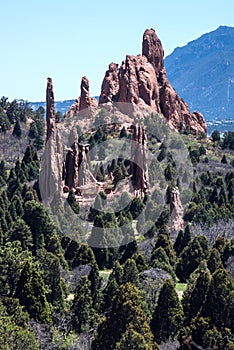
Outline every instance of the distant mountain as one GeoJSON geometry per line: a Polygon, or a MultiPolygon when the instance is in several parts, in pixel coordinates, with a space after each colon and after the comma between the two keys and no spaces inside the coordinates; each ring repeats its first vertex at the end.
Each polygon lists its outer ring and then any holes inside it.
{"type": "MultiPolygon", "coordinates": [[[[72,100],[56,101],[55,104],[56,111],[60,111],[63,114],[67,113],[66,112],[75,101],[74,99],[72,100]]],[[[41,106],[45,108],[46,108],[46,102],[44,101],[40,102],[30,102],[30,105],[33,110],[39,109],[37,108],[41,106]]]]}
{"type": "Polygon", "coordinates": [[[165,64],[170,82],[175,89],[188,104],[192,111],[199,110],[204,116],[210,127],[216,123],[216,129],[222,124],[222,131],[234,129],[234,27],[221,26],[217,29],[209,33],[203,35],[199,38],[190,42],[185,46],[176,48],[173,53],[165,58],[165,64]]]}

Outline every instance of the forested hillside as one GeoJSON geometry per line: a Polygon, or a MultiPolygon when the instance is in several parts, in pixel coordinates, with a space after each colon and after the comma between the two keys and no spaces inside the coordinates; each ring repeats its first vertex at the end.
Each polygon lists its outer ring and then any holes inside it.
{"type": "MultiPolygon", "coordinates": [[[[128,193],[123,191],[122,198],[126,206],[109,212],[102,210],[107,194],[100,190],[86,215],[89,225],[88,231],[80,224],[71,221],[72,215],[78,215],[82,208],[74,192],[70,190],[66,201],[62,201],[59,192],[55,195],[49,211],[42,204],[38,179],[40,167],[40,159],[44,149],[45,134],[44,109],[39,107],[34,113],[24,101],[18,102],[1,98],[0,103],[0,138],[1,142],[0,179],[0,349],[8,350],[62,349],[102,350],[205,349],[234,350],[233,296],[234,256],[233,220],[234,213],[234,133],[230,132],[221,137],[218,131],[213,132],[210,138],[201,133],[194,136],[186,130],[180,135],[188,150],[195,175],[187,192],[190,199],[183,216],[184,226],[174,237],[171,233],[170,206],[172,191],[176,185],[182,193],[182,185],[176,176],[176,166],[166,145],[148,132],[148,143],[163,171],[161,180],[166,184],[166,199],[163,207],[159,206],[159,194],[156,190],[150,201],[146,194],[142,199],[129,197],[128,193]],[[160,207],[160,214],[155,222],[148,223],[160,207]],[[140,214],[147,205],[148,212],[138,220],[140,214]],[[61,222],[71,234],[65,234],[61,222]],[[106,240],[112,240],[112,245],[105,244],[106,240]],[[99,245],[92,243],[98,238],[99,245]],[[97,228],[101,228],[101,237],[97,228]]],[[[121,157],[104,162],[109,150],[98,147],[103,163],[99,162],[94,173],[99,183],[104,183],[108,177],[110,188],[118,189],[117,182],[130,177],[130,163],[121,157]]],[[[128,140],[132,138],[132,129],[113,123],[101,127],[97,125],[91,134],[79,134],[79,140],[91,143],[91,149],[109,139],[128,140]]],[[[55,122],[60,123],[62,116],[57,113],[55,122]]],[[[157,173],[157,168],[151,168],[152,176],[157,173]]]]}

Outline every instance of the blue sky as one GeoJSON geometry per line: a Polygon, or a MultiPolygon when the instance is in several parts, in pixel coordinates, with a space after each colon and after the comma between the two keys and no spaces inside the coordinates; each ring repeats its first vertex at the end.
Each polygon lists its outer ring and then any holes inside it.
{"type": "Polygon", "coordinates": [[[91,95],[99,95],[102,81],[106,70],[111,61],[121,64],[126,54],[141,54],[142,35],[146,28],[154,28],[162,42],[166,56],[172,52],[174,48],[185,45],[205,33],[214,30],[220,25],[234,26],[234,0],[200,0],[190,1],[180,0],[176,1],[172,0],[163,1],[153,0],[140,1],[126,0],[112,1],[102,0],[98,1],[78,0],[68,0],[64,1],[44,0],[36,1],[30,0],[1,0],[0,13],[1,52],[0,57],[0,96],[6,96],[11,100],[15,98],[21,98],[31,101],[40,101],[45,99],[46,78],[50,75],[53,79],[56,100],[76,98],[79,94],[79,87],[82,76],[86,75],[90,81],[91,95]]]}

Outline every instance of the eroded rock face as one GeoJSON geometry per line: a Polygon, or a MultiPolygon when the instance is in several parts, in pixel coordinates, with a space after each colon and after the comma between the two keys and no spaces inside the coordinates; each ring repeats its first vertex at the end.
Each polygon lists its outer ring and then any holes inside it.
{"type": "Polygon", "coordinates": [[[187,129],[191,131],[195,134],[202,132],[207,133],[207,127],[203,116],[199,112],[190,113],[188,106],[182,98],[175,91],[168,80],[164,64],[164,52],[161,42],[153,29],[148,29],[144,32],[142,47],[142,55],[134,56],[127,55],[119,68],[116,64],[110,64],[109,69],[106,73],[103,81],[99,104],[110,102],[116,102],[129,103],[135,105],[149,106],[155,112],[162,113],[168,121],[170,125],[180,131],[187,129]]]}
{"type": "Polygon", "coordinates": [[[157,36],[154,29],[146,29],[143,36],[142,51],[142,55],[146,56],[148,60],[153,66],[155,70],[156,76],[158,79],[161,70],[163,69],[164,65],[164,51],[161,42],[157,36]]]}
{"type": "Polygon", "coordinates": [[[91,112],[94,112],[96,109],[98,105],[97,99],[90,97],[89,85],[89,81],[88,78],[84,76],[82,79],[81,84],[81,92],[79,104],[79,111],[81,111],[87,109],[91,112]]]}
{"type": "Polygon", "coordinates": [[[118,102],[124,102],[138,104],[144,103],[150,107],[151,107],[153,111],[160,112],[159,103],[159,90],[155,73],[153,66],[147,61],[146,57],[139,55],[137,56],[126,56],[125,60],[122,64],[119,70],[119,91],[117,99],[118,102]]]}
{"type": "Polygon", "coordinates": [[[99,104],[107,103],[110,102],[115,101],[119,90],[119,84],[118,69],[118,65],[114,63],[110,63],[109,68],[106,72],[104,79],[102,84],[100,97],[99,100],[99,104]]]}
{"type": "Polygon", "coordinates": [[[52,134],[55,130],[56,126],[55,125],[55,105],[53,87],[53,83],[51,78],[47,78],[46,100],[46,122],[47,126],[46,143],[52,134]]]}
{"type": "Polygon", "coordinates": [[[184,210],[180,199],[180,195],[179,188],[177,187],[175,187],[172,192],[171,194],[170,205],[170,211],[171,227],[171,231],[172,239],[176,237],[177,233],[184,228],[184,222],[183,218],[184,214],[184,210]]]}
{"type": "Polygon", "coordinates": [[[44,154],[42,158],[41,165],[39,180],[40,190],[43,202],[47,205],[52,200],[55,193],[58,189],[60,191],[62,187],[62,175],[61,171],[63,162],[63,149],[61,137],[57,131],[55,120],[55,111],[54,96],[52,79],[48,77],[47,81],[46,98],[46,126],[47,124],[46,142],[44,154]]]}
{"type": "Polygon", "coordinates": [[[132,140],[131,149],[131,156],[130,171],[132,175],[132,184],[134,189],[137,196],[142,197],[147,193],[148,189],[149,182],[148,175],[148,157],[147,138],[146,134],[143,128],[139,126],[135,125],[133,128],[132,140]]]}
{"type": "Polygon", "coordinates": [[[81,118],[82,117],[88,117],[96,111],[98,106],[98,101],[94,98],[90,97],[89,82],[88,78],[84,76],[81,81],[81,87],[80,85],[81,93],[80,95],[66,113],[64,117],[72,117],[79,114],[81,118]]]}

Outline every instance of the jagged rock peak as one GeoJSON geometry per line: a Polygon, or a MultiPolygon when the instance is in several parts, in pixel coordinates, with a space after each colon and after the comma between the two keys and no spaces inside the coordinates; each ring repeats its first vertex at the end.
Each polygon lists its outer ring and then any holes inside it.
{"type": "Polygon", "coordinates": [[[81,92],[80,96],[70,108],[66,113],[65,116],[66,117],[70,116],[71,117],[77,114],[82,111],[83,112],[79,115],[82,116],[87,116],[87,118],[91,114],[95,112],[98,106],[98,101],[94,98],[90,97],[90,86],[88,78],[84,76],[81,81],[81,85],[80,86],[81,92]]]}
{"type": "Polygon", "coordinates": [[[160,72],[164,66],[164,51],[160,40],[156,34],[154,29],[150,28],[152,29],[146,29],[143,36],[142,49],[142,55],[146,56],[148,60],[154,67],[157,78],[158,78],[160,72]]]}
{"type": "Polygon", "coordinates": [[[53,85],[52,78],[48,77],[50,78],[47,78],[46,100],[46,122],[47,126],[46,143],[51,136],[54,129],[55,131],[56,126],[55,125],[55,103],[54,98],[53,85]]]}
{"type": "Polygon", "coordinates": [[[117,96],[119,89],[119,85],[118,68],[118,64],[114,64],[113,62],[109,64],[109,69],[106,71],[104,79],[102,84],[100,97],[99,100],[99,104],[101,104],[109,102],[114,101],[116,96],[117,96]]]}

